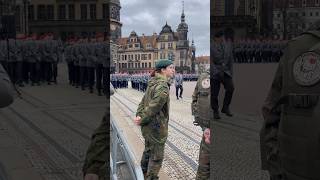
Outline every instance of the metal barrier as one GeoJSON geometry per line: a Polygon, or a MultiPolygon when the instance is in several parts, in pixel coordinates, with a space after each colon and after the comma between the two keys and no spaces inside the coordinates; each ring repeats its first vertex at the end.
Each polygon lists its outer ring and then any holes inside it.
{"type": "Polygon", "coordinates": [[[117,168],[119,164],[121,164],[126,163],[128,166],[132,180],[143,180],[144,178],[142,170],[140,164],[136,159],[131,148],[130,148],[126,139],[123,135],[122,131],[117,124],[111,113],[110,117],[111,123],[110,122],[111,132],[111,142],[110,161],[111,173],[111,177],[113,180],[117,180],[118,179],[117,174],[117,168]],[[118,149],[119,147],[123,149],[124,157],[124,161],[118,161],[118,155],[121,151],[118,149]]]}

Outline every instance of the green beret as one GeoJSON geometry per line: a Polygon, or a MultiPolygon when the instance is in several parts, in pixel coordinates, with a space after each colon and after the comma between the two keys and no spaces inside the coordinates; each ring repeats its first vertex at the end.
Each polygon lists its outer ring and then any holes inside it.
{"type": "Polygon", "coordinates": [[[156,69],[160,69],[165,68],[170,65],[174,63],[170,60],[166,59],[161,59],[157,61],[155,65],[156,69]]]}

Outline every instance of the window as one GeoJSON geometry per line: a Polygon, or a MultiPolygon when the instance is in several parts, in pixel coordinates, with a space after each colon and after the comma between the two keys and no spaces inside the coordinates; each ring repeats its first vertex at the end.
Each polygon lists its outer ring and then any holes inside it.
{"type": "Polygon", "coordinates": [[[58,16],[60,20],[62,20],[66,19],[66,6],[64,5],[59,5],[58,8],[58,16]]]}
{"type": "Polygon", "coordinates": [[[96,20],[96,4],[90,4],[90,17],[92,20],[96,20]]]}
{"type": "Polygon", "coordinates": [[[306,13],[304,12],[302,12],[302,16],[306,16],[306,13]]]}
{"type": "Polygon", "coordinates": [[[34,20],[34,5],[29,5],[28,10],[28,19],[30,20],[34,20]]]}
{"type": "Polygon", "coordinates": [[[87,18],[87,4],[81,4],[80,6],[81,16],[81,20],[86,20],[87,18]]]}
{"type": "Polygon", "coordinates": [[[140,54],[138,54],[138,60],[140,60],[140,54]]]}
{"type": "Polygon", "coordinates": [[[68,15],[70,20],[74,20],[75,18],[75,8],[74,4],[69,4],[68,7],[68,11],[69,9],[68,15]]]}
{"type": "Polygon", "coordinates": [[[45,5],[38,5],[37,18],[39,20],[45,20],[46,18],[46,10],[45,5]]]}
{"type": "Polygon", "coordinates": [[[168,48],[171,49],[172,49],[172,43],[168,43],[168,48]]]}
{"type": "Polygon", "coordinates": [[[144,68],[144,63],[142,63],[142,68],[144,68]]]}
{"type": "Polygon", "coordinates": [[[151,62],[149,62],[149,68],[151,68],[151,62]]]}
{"type": "Polygon", "coordinates": [[[54,18],[54,6],[52,5],[47,5],[47,19],[49,20],[53,20],[54,18]]]}
{"type": "Polygon", "coordinates": [[[161,49],[165,49],[165,43],[161,43],[161,49]]]}
{"type": "Polygon", "coordinates": [[[135,47],[138,48],[139,46],[139,44],[135,44],[135,47]]]}
{"type": "Polygon", "coordinates": [[[280,13],[279,14],[278,12],[277,17],[280,18],[280,13]]]}
{"type": "Polygon", "coordinates": [[[137,60],[137,54],[135,54],[135,60],[137,60]]]}
{"type": "Polygon", "coordinates": [[[146,46],[148,47],[146,48],[151,48],[151,44],[149,43],[148,42],[146,46]]]}
{"type": "Polygon", "coordinates": [[[316,16],[319,16],[319,12],[316,12],[316,16]]]}
{"type": "Polygon", "coordinates": [[[314,13],[310,12],[310,16],[313,16],[313,14],[314,13]]]}
{"type": "Polygon", "coordinates": [[[280,24],[277,24],[277,28],[280,29],[280,24]]]}
{"type": "Polygon", "coordinates": [[[103,4],[103,19],[108,19],[109,17],[109,8],[108,4],[103,4]]]}
{"type": "Polygon", "coordinates": [[[148,54],[148,59],[151,60],[151,54],[148,54]]]}

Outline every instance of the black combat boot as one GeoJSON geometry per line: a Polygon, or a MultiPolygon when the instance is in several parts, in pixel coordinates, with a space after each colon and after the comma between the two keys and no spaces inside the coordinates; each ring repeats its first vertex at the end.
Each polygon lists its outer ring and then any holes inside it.
{"type": "Polygon", "coordinates": [[[229,107],[223,107],[221,111],[223,113],[230,117],[234,116],[233,115],[230,110],[229,107]]]}
{"type": "Polygon", "coordinates": [[[221,119],[220,115],[218,110],[214,110],[214,119],[221,119]]]}

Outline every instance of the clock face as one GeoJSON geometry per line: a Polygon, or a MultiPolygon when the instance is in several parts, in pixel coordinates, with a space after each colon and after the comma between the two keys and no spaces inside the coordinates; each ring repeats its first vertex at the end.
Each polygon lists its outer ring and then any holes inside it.
{"type": "Polygon", "coordinates": [[[116,26],[112,24],[111,23],[110,27],[112,31],[116,30],[116,26]]]}
{"type": "Polygon", "coordinates": [[[293,72],[294,78],[297,83],[302,86],[310,86],[314,85],[318,83],[320,79],[320,55],[314,52],[307,52],[305,53],[304,53],[298,57],[296,59],[293,66],[293,72]]]}

